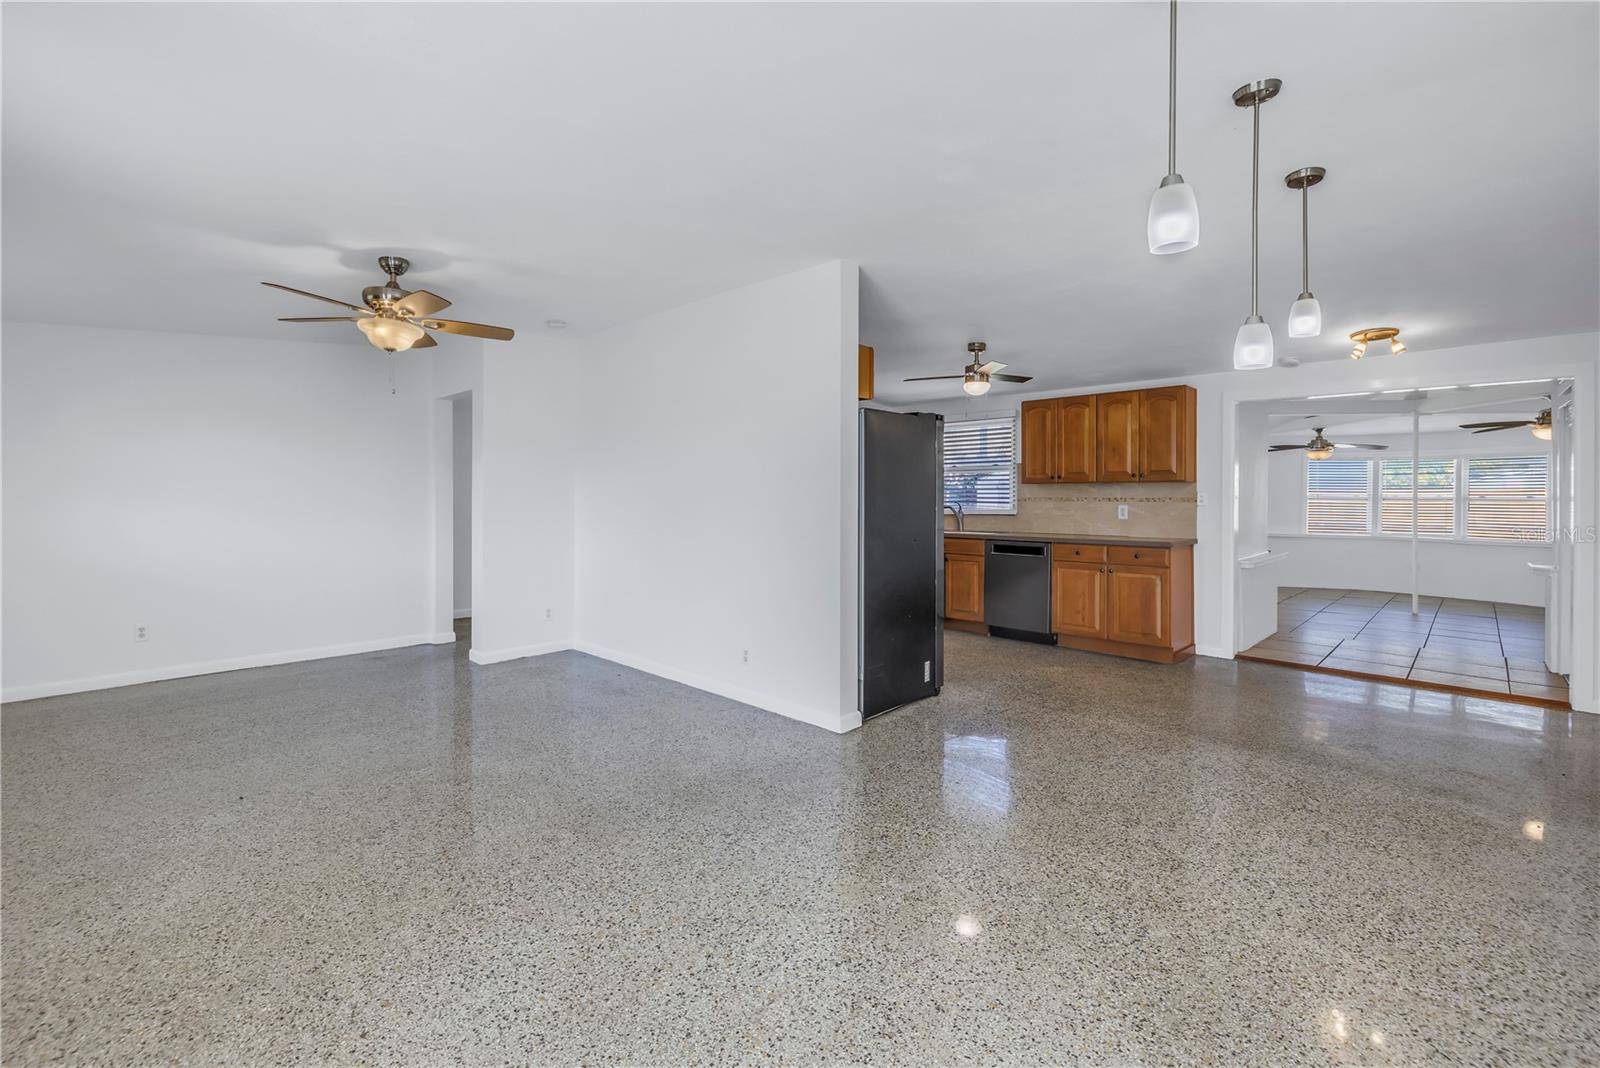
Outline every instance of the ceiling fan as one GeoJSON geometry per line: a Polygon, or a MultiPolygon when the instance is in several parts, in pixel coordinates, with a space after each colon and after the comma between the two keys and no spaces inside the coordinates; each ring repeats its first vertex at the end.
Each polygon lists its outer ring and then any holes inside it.
{"type": "Polygon", "coordinates": [[[989,391],[992,380],[1012,382],[1029,382],[1032,376],[998,373],[1007,365],[992,361],[980,364],[979,360],[987,347],[985,342],[975,340],[967,345],[967,349],[972,355],[972,362],[959,374],[914,377],[904,379],[905,382],[962,379],[965,393],[974,396],[981,396],[989,391]]]}
{"type": "Polygon", "coordinates": [[[1468,429],[1478,434],[1525,427],[1529,427],[1533,436],[1541,440],[1552,440],[1552,408],[1544,408],[1533,420],[1487,422],[1467,424],[1460,424],[1461,429],[1468,429]]]}
{"type": "Polygon", "coordinates": [[[405,291],[397,281],[409,269],[409,260],[398,256],[381,256],[377,265],[389,276],[383,285],[367,287],[361,292],[365,307],[272,282],[260,283],[266,286],[341,306],[357,314],[336,316],[280,318],[283,322],[354,322],[373,346],[391,352],[436,346],[430,330],[495,340],[511,340],[515,332],[509,328],[461,321],[432,318],[434,314],[450,306],[452,302],[425,290],[405,291]]]}
{"type": "Polygon", "coordinates": [[[1335,449],[1387,450],[1390,446],[1379,444],[1363,443],[1333,443],[1324,436],[1322,427],[1314,427],[1314,438],[1304,445],[1269,445],[1269,452],[1304,450],[1308,459],[1321,460],[1331,457],[1335,449]]]}

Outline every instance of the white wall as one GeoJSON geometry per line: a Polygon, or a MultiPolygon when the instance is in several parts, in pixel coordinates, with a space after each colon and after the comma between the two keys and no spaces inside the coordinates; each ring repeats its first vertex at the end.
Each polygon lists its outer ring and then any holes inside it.
{"type": "MultiPolygon", "coordinates": [[[[1600,575],[1593,532],[1600,503],[1600,466],[1595,424],[1600,415],[1600,337],[1592,333],[1488,344],[1429,352],[1415,349],[1403,357],[1373,357],[1361,361],[1333,360],[1252,372],[1225,371],[1176,378],[1108,384],[1072,390],[991,393],[975,402],[962,398],[904,406],[901,410],[937,411],[949,416],[1010,411],[1016,412],[1021,401],[1070,393],[1092,393],[1184,382],[1197,387],[1197,543],[1195,552],[1196,648],[1201,655],[1231,657],[1235,650],[1236,560],[1255,539],[1254,521],[1266,522],[1265,510],[1237,509],[1236,487],[1253,485],[1266,455],[1240,449],[1234,420],[1239,403],[1325,394],[1544,377],[1573,377],[1579,413],[1575,426],[1576,483],[1581,487],[1573,567],[1575,658],[1572,693],[1574,708],[1600,710],[1600,628],[1595,620],[1600,599],[1600,575]],[[1241,539],[1241,519],[1248,521],[1241,539]]],[[[1219,365],[1226,366],[1231,338],[1212,339],[1219,365]]],[[[1027,370],[1020,357],[1015,368],[1027,370]]]]}
{"type": "Polygon", "coordinates": [[[453,590],[453,615],[457,618],[470,616],[472,609],[472,459],[473,452],[472,399],[469,395],[452,401],[453,590]]]}
{"type": "MultiPolygon", "coordinates": [[[[1287,451],[1271,455],[1267,460],[1270,538],[1271,549],[1290,555],[1269,569],[1278,585],[1363,589],[1410,593],[1411,539],[1392,536],[1348,538],[1304,534],[1306,460],[1303,451],[1287,451]]],[[[1502,544],[1421,539],[1418,550],[1418,593],[1426,595],[1544,606],[1548,582],[1528,567],[1529,563],[1550,564],[1555,557],[1552,544],[1526,543],[1502,544]]],[[[1550,453],[1550,445],[1520,429],[1483,436],[1463,431],[1420,434],[1420,452],[1423,457],[1550,453]]],[[[1360,441],[1391,446],[1387,452],[1346,450],[1342,458],[1410,457],[1410,436],[1362,433],[1360,441]]],[[[1277,438],[1291,442],[1295,435],[1277,438]]]]}
{"type": "Polygon", "coordinates": [[[857,269],[836,261],[680,307],[586,339],[581,362],[577,511],[577,648],[837,731],[859,725],[855,694],[855,568],[857,269]]]}
{"type": "MultiPolygon", "coordinates": [[[[475,424],[479,440],[476,492],[480,563],[475,574],[471,660],[483,664],[571,648],[574,636],[574,506],[580,353],[576,341],[546,334],[526,334],[509,343],[484,342],[481,383],[475,397],[475,424]]],[[[655,606],[640,604],[638,611],[655,612],[655,606]]]]}
{"type": "Polygon", "coordinates": [[[421,355],[389,357],[363,345],[258,340],[9,323],[4,324],[3,688],[6,700],[429,641],[429,617],[431,500],[426,479],[429,418],[428,369],[421,355]],[[147,641],[134,641],[138,625],[149,626],[147,641]]]}

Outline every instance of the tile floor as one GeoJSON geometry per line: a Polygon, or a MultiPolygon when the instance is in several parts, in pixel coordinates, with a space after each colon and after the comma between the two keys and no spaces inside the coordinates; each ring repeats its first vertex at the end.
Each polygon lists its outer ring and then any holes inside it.
{"type": "Polygon", "coordinates": [[[1239,655],[1251,658],[1467,690],[1525,701],[1569,705],[1568,680],[1547,670],[1544,661],[1544,616],[1541,608],[1466,600],[1420,597],[1418,616],[1411,615],[1410,595],[1365,591],[1282,587],[1279,592],[1279,629],[1270,637],[1239,655]]]}
{"type": "Polygon", "coordinates": [[[12,704],[3,709],[3,979],[0,1059],[6,1064],[483,1064],[1556,1065],[1593,1064],[1600,1031],[1600,716],[1204,657],[1171,667],[949,632],[945,692],[838,736],[572,651],[479,668],[448,647],[427,646],[12,704]]]}

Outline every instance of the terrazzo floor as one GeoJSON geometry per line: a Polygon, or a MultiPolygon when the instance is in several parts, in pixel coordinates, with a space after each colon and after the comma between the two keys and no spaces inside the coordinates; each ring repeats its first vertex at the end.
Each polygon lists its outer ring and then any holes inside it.
{"type": "Polygon", "coordinates": [[[1412,616],[1410,595],[1368,591],[1282,587],[1279,591],[1277,632],[1239,656],[1325,670],[1407,681],[1415,685],[1507,697],[1515,701],[1570,707],[1569,680],[1546,669],[1543,608],[1437,597],[1419,597],[1418,615],[1412,616]]]}
{"type": "Polygon", "coordinates": [[[945,692],[842,737],[573,652],[477,668],[449,648],[428,646],[7,705],[3,715],[3,1059],[6,1064],[950,1064],[1594,1064],[1600,1028],[1600,717],[1205,657],[1169,667],[950,632],[945,692]]]}

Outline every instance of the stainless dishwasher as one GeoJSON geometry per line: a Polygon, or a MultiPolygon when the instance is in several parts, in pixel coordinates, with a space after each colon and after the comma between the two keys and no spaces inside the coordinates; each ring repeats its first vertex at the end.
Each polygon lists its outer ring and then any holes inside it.
{"type": "Polygon", "coordinates": [[[1048,542],[991,540],[987,542],[984,575],[984,618],[992,635],[1053,643],[1056,637],[1050,632],[1050,551],[1048,542]]]}

